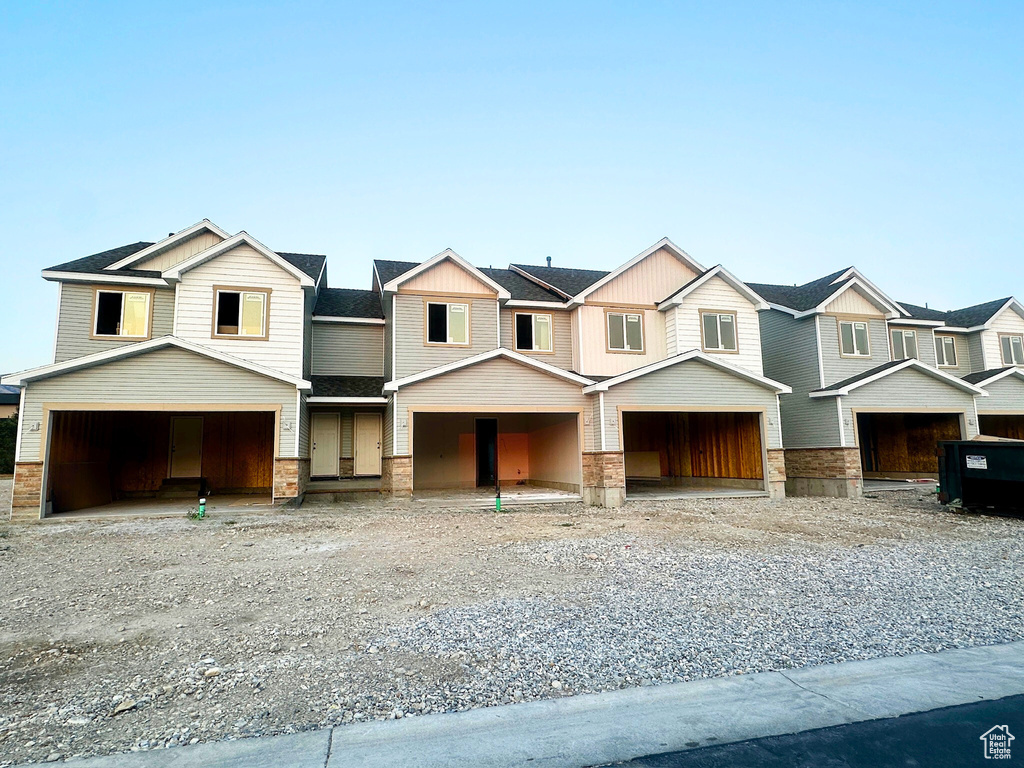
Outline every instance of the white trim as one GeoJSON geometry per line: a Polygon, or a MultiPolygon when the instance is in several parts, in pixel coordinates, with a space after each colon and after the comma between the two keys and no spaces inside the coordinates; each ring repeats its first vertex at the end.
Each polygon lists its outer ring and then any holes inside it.
{"type": "Polygon", "coordinates": [[[446,250],[389,281],[382,289],[386,292],[396,292],[401,284],[430,269],[442,261],[450,260],[493,289],[497,293],[499,301],[511,299],[509,291],[466,261],[451,249],[446,250]]]}
{"type": "MultiPolygon", "coordinates": [[[[396,455],[404,455],[397,453],[398,431],[398,392],[396,391],[393,395],[392,401],[393,407],[393,422],[392,445],[392,458],[396,455]]],[[[412,450],[412,446],[407,446],[407,451],[411,454],[412,450]]],[[[405,438],[408,442],[408,433],[405,438]]],[[[353,432],[354,430],[354,422],[353,424],[353,432]]]]}
{"type": "Polygon", "coordinates": [[[980,416],[978,410],[977,401],[977,397],[973,398],[975,421],[975,431],[976,435],[981,435],[980,416]]]}
{"type": "Polygon", "coordinates": [[[565,298],[567,303],[562,306],[566,306],[572,298],[571,295],[560,289],[541,279],[527,270],[513,264],[509,264],[509,270],[522,276],[530,280],[536,284],[565,298]]]}
{"type": "Polygon", "coordinates": [[[397,320],[396,312],[397,310],[397,296],[392,294],[392,313],[391,324],[392,338],[391,349],[392,367],[391,376],[393,380],[397,375],[397,340],[396,336],[397,320]]]}
{"type": "MultiPolygon", "coordinates": [[[[1024,320],[1024,306],[1014,298],[1010,297],[1005,304],[993,313],[985,324],[979,327],[983,329],[990,329],[995,320],[1008,309],[1012,308],[1016,305],[1014,311],[1024,320]]],[[[974,330],[973,328],[968,330],[974,330]]]]}
{"type": "MultiPolygon", "coordinates": [[[[296,458],[301,458],[299,453],[300,443],[300,432],[301,410],[301,390],[296,390],[296,411],[294,424],[295,436],[295,445],[294,454],[296,458]]],[[[339,443],[340,441],[340,421],[339,423],[339,443]]]]}
{"type": "Polygon", "coordinates": [[[178,336],[178,312],[179,304],[178,300],[180,283],[174,285],[174,305],[172,315],[172,335],[178,336]]]}
{"type": "Polygon", "coordinates": [[[60,327],[60,318],[62,298],[62,294],[63,282],[58,282],[58,298],[55,322],[54,335],[52,353],[52,363],[56,363],[57,350],[60,327]]]}
{"type": "Polygon", "coordinates": [[[777,310],[796,318],[802,314],[798,311],[793,309],[776,303],[768,302],[769,309],[777,310]]]}
{"type": "Polygon", "coordinates": [[[112,264],[103,269],[108,270],[117,270],[139,262],[165,250],[203,230],[209,231],[225,240],[229,238],[229,234],[207,219],[203,220],[112,264]]]}
{"type": "Polygon", "coordinates": [[[23,426],[25,419],[25,400],[27,387],[21,386],[20,399],[18,414],[18,423],[16,431],[15,460],[16,464],[21,461],[21,449],[23,426]]]}
{"type": "Polygon", "coordinates": [[[316,279],[314,287],[318,294],[320,285],[320,284],[324,276],[326,268],[327,260],[325,257],[317,278],[316,279]]]}
{"type": "Polygon", "coordinates": [[[781,410],[780,396],[777,392],[776,397],[777,425],[779,442],[780,449],[784,449],[783,432],[781,410]]]}
{"type": "Polygon", "coordinates": [[[557,367],[513,351],[506,348],[499,348],[399,379],[394,379],[384,384],[384,392],[394,392],[403,387],[431,378],[439,376],[500,357],[531,367],[553,376],[585,386],[594,385],[593,381],[569,372],[557,367]]]}
{"type": "MultiPolygon", "coordinates": [[[[496,334],[497,342],[496,346],[501,347],[501,322],[500,318],[501,312],[501,307],[500,303],[496,303],[496,334]]],[[[514,347],[515,328],[513,327],[513,345],[514,347]]],[[[514,326],[514,315],[513,317],[513,326],[514,326]]]]}
{"type": "Polygon", "coordinates": [[[1011,366],[1000,372],[991,376],[988,378],[975,383],[975,387],[984,388],[991,384],[1008,376],[1015,375],[1024,380],[1024,369],[1018,368],[1020,367],[1011,366]]]}
{"type": "Polygon", "coordinates": [[[889,320],[887,322],[893,325],[921,326],[934,328],[943,326],[943,321],[933,321],[910,318],[902,318],[902,317],[889,320]]]}
{"type": "Polygon", "coordinates": [[[552,301],[544,301],[522,300],[512,299],[504,303],[504,307],[523,308],[566,309],[568,307],[567,303],[552,301]]]}
{"type": "Polygon", "coordinates": [[[126,276],[114,274],[104,274],[100,272],[85,273],[73,272],[63,272],[48,270],[44,270],[40,273],[43,279],[57,281],[116,284],[139,285],[163,287],[168,287],[169,283],[162,278],[126,276]]]}
{"type": "Polygon", "coordinates": [[[609,273],[599,280],[592,284],[571,299],[573,303],[583,303],[585,297],[607,284],[638,263],[662,248],[666,248],[674,253],[675,257],[686,264],[692,271],[698,275],[705,272],[705,268],[688,254],[665,237],[639,254],[609,273]]]}
{"type": "Polygon", "coordinates": [[[840,441],[840,447],[846,447],[846,440],[842,404],[842,397],[837,395],[836,399],[840,441]]]}
{"type": "MultiPolygon", "coordinates": [[[[820,315],[814,315],[815,329],[815,338],[817,354],[819,381],[819,387],[822,388],[825,386],[825,379],[823,361],[823,357],[820,324],[820,315]]],[[[839,339],[840,348],[841,350],[841,339],[839,339]]],[[[838,333],[838,325],[837,330],[838,333]]]]}
{"type": "Polygon", "coordinates": [[[364,405],[373,404],[377,405],[382,404],[386,405],[389,399],[385,397],[350,397],[313,396],[305,398],[307,405],[328,404],[341,404],[364,405]]]}
{"type": "Polygon", "coordinates": [[[699,361],[746,379],[754,383],[774,391],[778,394],[793,392],[789,386],[739,367],[697,350],[687,352],[638,368],[599,383],[594,383],[584,388],[584,394],[590,394],[596,392],[607,391],[609,388],[683,362],[694,360],[699,361]]]}
{"type": "Polygon", "coordinates": [[[311,319],[313,323],[333,323],[346,324],[369,325],[385,325],[385,320],[381,318],[347,317],[323,315],[313,315],[311,319]]]}
{"type": "Polygon", "coordinates": [[[721,265],[717,265],[689,283],[676,293],[657,304],[657,308],[663,311],[669,307],[681,305],[683,298],[691,293],[714,277],[719,277],[744,297],[758,310],[764,310],[769,309],[769,305],[762,297],[733,275],[721,265]]]}
{"type": "Polygon", "coordinates": [[[261,365],[244,360],[174,336],[165,336],[134,343],[55,364],[37,367],[3,377],[0,383],[19,386],[26,382],[42,379],[124,358],[130,357],[165,347],[172,346],[296,386],[300,389],[311,389],[310,382],[261,365]]]}
{"type": "Polygon", "coordinates": [[[852,391],[910,367],[916,368],[920,371],[960,389],[978,396],[988,396],[987,392],[961,379],[943,372],[925,364],[914,358],[909,358],[896,365],[841,388],[810,392],[809,397],[818,398],[847,395],[852,391]]]}
{"type": "Polygon", "coordinates": [[[582,324],[582,314],[580,309],[576,309],[571,316],[575,321],[577,341],[578,360],[574,361],[577,368],[582,372],[583,368],[583,358],[584,354],[582,324]]]}
{"type": "Polygon", "coordinates": [[[864,287],[869,288],[878,298],[882,299],[896,309],[899,314],[910,316],[909,312],[872,282],[865,277],[861,272],[854,267],[850,267],[842,276],[833,280],[832,285],[852,277],[862,283],[864,287]]]}
{"type": "MultiPolygon", "coordinates": [[[[982,371],[990,369],[987,363],[986,346],[984,337],[979,337],[978,342],[980,346],[981,358],[981,367],[982,371]]],[[[970,367],[971,352],[969,338],[967,341],[968,363],[968,367],[970,367]]],[[[1001,345],[997,343],[1000,348],[1000,362],[1001,360],[1001,345]]]]}
{"type": "Polygon", "coordinates": [[[605,392],[601,391],[598,393],[599,397],[599,408],[600,430],[600,449],[602,452],[607,450],[606,443],[605,412],[604,393],[605,392]]]}
{"type": "Polygon", "coordinates": [[[794,315],[799,318],[816,314],[823,312],[827,306],[848,290],[858,286],[869,294],[868,300],[873,299],[872,303],[884,305],[884,309],[880,309],[887,319],[897,320],[902,314],[908,314],[897,304],[880,292],[872,289],[866,280],[858,276],[852,278],[832,294],[813,308],[794,315]]]}
{"type": "Polygon", "coordinates": [[[243,231],[163,271],[161,276],[168,281],[176,281],[181,279],[181,275],[213,258],[244,244],[251,247],[297,279],[302,286],[315,287],[313,278],[258,241],[246,232],[243,231]]]}

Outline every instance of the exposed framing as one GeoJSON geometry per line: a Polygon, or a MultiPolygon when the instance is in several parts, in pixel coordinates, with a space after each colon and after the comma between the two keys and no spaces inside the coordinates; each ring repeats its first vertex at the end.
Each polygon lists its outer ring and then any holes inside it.
{"type": "Polygon", "coordinates": [[[211,328],[211,339],[222,339],[256,341],[269,341],[270,327],[270,309],[272,288],[266,287],[249,287],[222,285],[212,285],[213,297],[211,328]],[[259,336],[242,335],[241,333],[233,334],[223,334],[217,332],[219,304],[219,296],[220,292],[231,293],[239,293],[239,332],[241,328],[242,298],[243,293],[264,293],[264,303],[263,334],[259,336]]]}
{"type": "Polygon", "coordinates": [[[963,410],[944,408],[912,408],[890,407],[866,407],[850,409],[854,433],[854,443],[849,447],[858,449],[858,458],[861,445],[859,431],[858,414],[881,414],[904,413],[946,415],[955,415],[959,417],[960,433],[960,440],[966,440],[968,432],[967,425],[967,412],[963,410]]]}
{"type": "MultiPolygon", "coordinates": [[[[735,310],[724,310],[708,308],[698,308],[698,316],[700,325],[701,343],[701,347],[703,352],[711,354],[740,354],[740,347],[738,323],[738,312],[735,310]],[[736,349],[711,348],[707,346],[705,335],[704,320],[705,314],[714,315],[731,315],[733,319],[733,326],[736,345],[736,349]]],[[[721,338],[721,326],[719,321],[719,334],[721,338]]]]}
{"type": "MultiPolygon", "coordinates": [[[[99,285],[92,285],[92,302],[90,318],[89,340],[137,342],[146,341],[152,338],[155,297],[155,289],[151,287],[139,287],[135,288],[128,286],[122,288],[99,285]],[[98,297],[100,292],[109,293],[146,293],[149,297],[148,301],[147,332],[145,336],[136,336],[96,334],[96,325],[98,318],[98,297]]],[[[124,300],[122,296],[122,319],[124,311],[124,300]]]]}

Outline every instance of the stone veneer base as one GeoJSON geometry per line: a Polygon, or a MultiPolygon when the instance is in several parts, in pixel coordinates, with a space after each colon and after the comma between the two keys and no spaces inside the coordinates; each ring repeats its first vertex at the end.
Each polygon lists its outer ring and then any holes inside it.
{"type": "Polygon", "coordinates": [[[822,496],[844,498],[858,498],[864,493],[859,448],[840,448],[785,449],[786,493],[793,496],[822,496]]]}
{"type": "Polygon", "coordinates": [[[43,469],[43,462],[19,462],[15,464],[10,517],[11,522],[20,523],[37,521],[41,519],[40,509],[41,505],[43,469]]]}

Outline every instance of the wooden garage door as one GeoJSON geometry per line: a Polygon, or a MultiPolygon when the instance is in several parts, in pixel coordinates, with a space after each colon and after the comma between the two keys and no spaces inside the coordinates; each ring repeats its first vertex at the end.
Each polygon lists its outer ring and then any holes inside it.
{"type": "Polygon", "coordinates": [[[662,477],[681,477],[762,479],[763,473],[759,413],[699,412],[624,412],[623,417],[623,439],[628,465],[631,458],[658,455],[662,477]]]}
{"type": "Polygon", "coordinates": [[[858,431],[861,448],[863,471],[875,473],[911,473],[934,474],[938,473],[938,442],[946,440],[959,440],[961,436],[960,420],[958,414],[886,413],[858,414],[858,431]]]}
{"type": "Polygon", "coordinates": [[[1007,414],[1003,415],[979,415],[980,432],[984,435],[1024,440],[1024,414],[1007,414]]]}

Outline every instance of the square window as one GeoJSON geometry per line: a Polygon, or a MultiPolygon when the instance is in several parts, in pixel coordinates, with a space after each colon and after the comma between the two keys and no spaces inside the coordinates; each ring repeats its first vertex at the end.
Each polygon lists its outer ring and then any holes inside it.
{"type": "Polygon", "coordinates": [[[913,358],[918,360],[917,336],[916,331],[910,330],[891,330],[892,352],[892,359],[895,361],[913,358]]]}
{"type": "Polygon", "coordinates": [[[702,314],[703,338],[704,350],[709,351],[722,351],[733,352],[737,351],[736,317],[731,313],[720,313],[708,312],[702,314]]]}
{"type": "Polygon", "coordinates": [[[552,316],[548,314],[516,313],[515,318],[515,347],[516,351],[539,352],[552,352],[552,316]]]}
{"type": "Polygon", "coordinates": [[[840,351],[843,356],[849,356],[870,357],[870,350],[868,324],[862,321],[839,321],[840,335],[840,351]]]}
{"type": "Polygon", "coordinates": [[[217,288],[216,295],[215,335],[261,339],[267,339],[267,316],[269,293],[263,290],[223,289],[217,288]]]}
{"type": "Polygon", "coordinates": [[[428,302],[426,315],[427,329],[427,342],[433,344],[446,344],[467,345],[469,337],[469,308],[467,304],[428,302]]]}
{"type": "Polygon", "coordinates": [[[935,336],[935,343],[937,364],[941,367],[957,367],[957,361],[955,341],[954,337],[948,336],[935,336]]]}
{"type": "Polygon", "coordinates": [[[149,291],[125,291],[97,290],[95,296],[95,316],[93,333],[97,336],[116,336],[130,338],[144,338],[148,336],[151,295],[149,291]]]}
{"type": "Polygon", "coordinates": [[[642,315],[638,313],[607,313],[608,349],[613,351],[643,352],[643,322],[642,315]]]}
{"type": "Polygon", "coordinates": [[[1004,365],[1024,365],[1024,338],[1020,335],[1005,335],[1000,337],[1002,356],[1002,361],[1004,365]]]}

